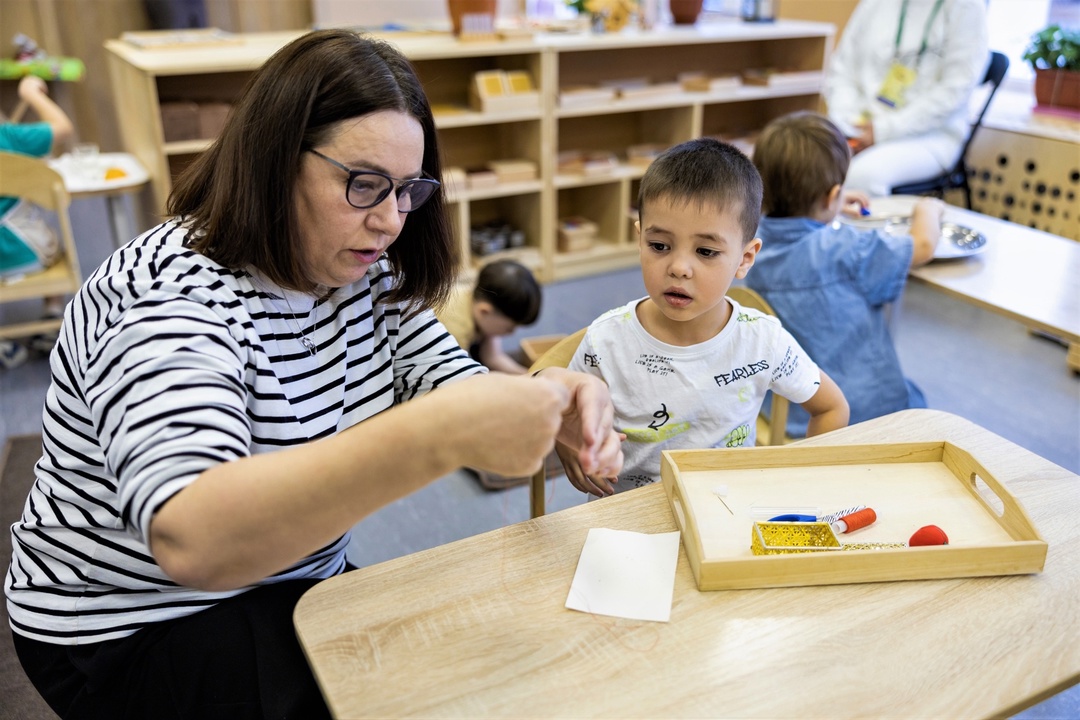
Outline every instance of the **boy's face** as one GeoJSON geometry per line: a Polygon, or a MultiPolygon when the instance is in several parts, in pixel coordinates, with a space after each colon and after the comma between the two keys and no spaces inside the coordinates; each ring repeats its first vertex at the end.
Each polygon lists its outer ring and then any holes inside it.
{"type": "Polygon", "coordinates": [[[651,314],[653,320],[676,337],[701,342],[715,335],[727,322],[730,312],[725,296],[734,279],[746,276],[762,243],[756,238],[744,246],[738,207],[721,208],[714,204],[673,202],[665,197],[647,203],[641,222],[635,223],[639,234],[639,251],[645,287],[657,312],[651,314]]]}

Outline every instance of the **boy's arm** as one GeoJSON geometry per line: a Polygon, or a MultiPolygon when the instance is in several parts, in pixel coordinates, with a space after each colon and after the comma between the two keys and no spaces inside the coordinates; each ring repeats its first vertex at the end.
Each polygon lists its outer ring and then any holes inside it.
{"type": "Polygon", "coordinates": [[[37,114],[40,119],[51,127],[53,135],[53,148],[65,146],[73,135],[74,131],[73,125],[64,111],[49,98],[47,86],[41,78],[34,76],[26,76],[19,82],[18,91],[20,99],[27,103],[37,114]]]}
{"type": "Polygon", "coordinates": [[[478,351],[480,362],[491,370],[512,374],[524,374],[528,369],[517,362],[503,350],[500,336],[489,336],[480,341],[478,351]]]}
{"type": "Polygon", "coordinates": [[[932,259],[941,234],[941,226],[945,205],[942,200],[935,198],[920,198],[913,207],[910,234],[914,242],[914,246],[911,264],[912,268],[918,267],[927,263],[932,259]]]}
{"type": "Polygon", "coordinates": [[[807,428],[807,438],[847,426],[849,418],[849,407],[845,397],[839,387],[824,371],[820,371],[821,383],[816,393],[808,400],[800,405],[811,415],[807,428]]]}

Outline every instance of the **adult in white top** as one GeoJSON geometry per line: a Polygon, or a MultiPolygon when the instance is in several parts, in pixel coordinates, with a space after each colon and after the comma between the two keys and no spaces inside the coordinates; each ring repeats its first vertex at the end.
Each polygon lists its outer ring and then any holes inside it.
{"type": "Polygon", "coordinates": [[[535,376],[484,375],[427,308],[448,296],[458,259],[439,187],[439,151],[433,117],[419,80],[406,59],[393,47],[341,29],[306,34],[281,49],[257,71],[219,138],[178,181],[168,207],[174,218],[125,245],[94,272],[69,306],[51,363],[52,381],[44,411],[43,452],[22,518],[12,529],[13,557],[5,588],[16,650],[29,678],[60,717],[155,718],[316,718],[329,716],[291,626],[294,603],[311,584],[345,570],[349,530],[365,516],[463,465],[516,476],[535,471],[558,438],[597,472],[618,472],[622,455],[606,387],[597,379],[560,368],[535,376]]]}
{"type": "Polygon", "coordinates": [[[848,135],[854,154],[845,187],[875,196],[888,195],[895,186],[928,178],[954,166],[969,131],[968,106],[973,90],[984,75],[989,59],[985,0],[862,0],[855,9],[829,63],[825,91],[829,117],[848,135]]]}

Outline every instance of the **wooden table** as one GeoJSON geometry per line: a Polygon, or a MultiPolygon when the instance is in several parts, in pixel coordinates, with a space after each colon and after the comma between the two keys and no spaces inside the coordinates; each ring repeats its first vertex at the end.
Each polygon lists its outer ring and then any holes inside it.
{"type": "Polygon", "coordinates": [[[1058,337],[1069,345],[1068,365],[1080,372],[1080,243],[1072,240],[954,206],[948,206],[944,220],[973,228],[983,233],[988,240],[984,253],[961,259],[936,261],[911,271],[910,277],[954,297],[1018,321],[1028,327],[1058,337]]]}
{"type": "Polygon", "coordinates": [[[135,237],[136,232],[132,227],[121,201],[122,195],[138,192],[151,180],[146,170],[134,155],[127,153],[103,153],[89,161],[93,166],[89,168],[81,167],[79,161],[69,154],[50,160],[50,166],[61,174],[69,194],[74,198],[86,198],[103,196],[106,200],[109,215],[114,247],[119,247],[135,237]],[[111,167],[120,168],[124,173],[123,177],[112,179],[104,179],[105,169],[111,167]]]}
{"type": "Polygon", "coordinates": [[[698,592],[684,550],[680,549],[670,623],[637,622],[570,611],[563,607],[588,528],[600,527],[656,533],[676,528],[662,486],[649,486],[322,581],[299,600],[294,617],[298,635],[331,709],[337,718],[401,717],[836,718],[959,718],[1008,716],[1080,682],[1080,477],[956,416],[932,410],[908,410],[802,442],[818,445],[949,440],[973,452],[1025,507],[1049,545],[1044,571],[1039,575],[751,590],[698,592]]]}

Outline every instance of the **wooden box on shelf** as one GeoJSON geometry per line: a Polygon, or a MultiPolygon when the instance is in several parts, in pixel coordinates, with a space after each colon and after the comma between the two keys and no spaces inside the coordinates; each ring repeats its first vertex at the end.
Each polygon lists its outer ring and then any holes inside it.
{"type": "Polygon", "coordinates": [[[194,101],[167,101],[160,104],[163,133],[165,142],[177,142],[200,139],[199,107],[194,101]]]}
{"type": "Polygon", "coordinates": [[[231,104],[223,102],[203,102],[198,104],[198,137],[204,139],[215,139],[220,135],[231,108],[231,104]]]}
{"type": "Polygon", "coordinates": [[[566,174],[574,174],[590,176],[607,174],[613,172],[619,165],[617,157],[613,153],[601,151],[587,152],[577,150],[561,151],[557,157],[558,172],[566,174]]]}
{"type": "Polygon", "coordinates": [[[523,71],[514,71],[490,70],[475,73],[469,86],[469,97],[471,108],[481,112],[500,112],[539,109],[540,105],[539,93],[535,88],[528,73],[523,71]]]}
{"type": "Polygon", "coordinates": [[[612,102],[616,96],[616,89],[612,87],[588,86],[571,86],[560,90],[558,98],[560,108],[569,108],[598,105],[602,105],[612,102]]]}
{"type": "Polygon", "coordinates": [[[629,164],[637,167],[646,168],[661,154],[667,149],[667,146],[655,143],[645,143],[627,147],[627,160],[629,164]]]}
{"type": "Polygon", "coordinates": [[[702,72],[683,73],[679,78],[682,90],[692,92],[713,92],[725,89],[734,89],[742,86],[742,78],[736,74],[728,74],[712,76],[702,72]]]}
{"type": "Polygon", "coordinates": [[[504,159],[502,160],[492,160],[487,163],[487,168],[495,173],[497,180],[501,183],[522,182],[536,179],[538,175],[537,163],[527,159],[504,159]]]}
{"type": "Polygon", "coordinates": [[[586,218],[574,216],[559,220],[558,245],[560,252],[576,252],[591,248],[598,229],[596,224],[586,218]]]}

